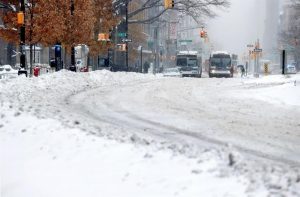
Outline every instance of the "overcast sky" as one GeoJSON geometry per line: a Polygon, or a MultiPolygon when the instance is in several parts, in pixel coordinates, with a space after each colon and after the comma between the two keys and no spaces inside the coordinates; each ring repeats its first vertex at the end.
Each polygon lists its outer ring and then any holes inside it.
{"type": "Polygon", "coordinates": [[[257,38],[262,39],[263,29],[263,25],[264,19],[262,15],[264,12],[263,4],[264,0],[231,0],[231,6],[228,10],[220,12],[218,17],[210,20],[208,23],[208,34],[210,35],[210,39],[213,44],[214,50],[223,50],[241,55],[246,49],[246,44],[254,43],[257,38]],[[257,19],[260,18],[260,20],[257,19]]]}

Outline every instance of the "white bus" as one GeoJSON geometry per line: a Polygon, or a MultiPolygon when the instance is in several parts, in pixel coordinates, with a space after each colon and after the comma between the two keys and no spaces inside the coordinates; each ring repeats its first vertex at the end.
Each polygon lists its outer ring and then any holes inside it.
{"type": "Polygon", "coordinates": [[[233,77],[233,69],[232,62],[230,54],[224,51],[216,51],[211,54],[209,61],[209,77],[233,77]]]}
{"type": "Polygon", "coordinates": [[[176,57],[176,65],[179,69],[182,76],[183,77],[198,77],[200,78],[202,74],[202,62],[200,57],[198,57],[198,55],[197,51],[179,51],[179,52],[176,57]]]}

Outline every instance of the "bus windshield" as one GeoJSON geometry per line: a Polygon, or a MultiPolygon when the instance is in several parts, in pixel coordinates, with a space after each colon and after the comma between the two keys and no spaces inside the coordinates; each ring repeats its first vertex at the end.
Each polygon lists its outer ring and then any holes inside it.
{"type": "Polygon", "coordinates": [[[197,57],[191,56],[180,56],[182,57],[177,57],[177,66],[182,67],[198,67],[198,62],[197,57]]]}
{"type": "Polygon", "coordinates": [[[179,66],[183,67],[187,66],[187,58],[178,58],[177,61],[177,66],[179,66]]]}
{"type": "Polygon", "coordinates": [[[225,57],[212,57],[210,61],[211,66],[223,67],[227,67],[227,66],[231,65],[231,59],[229,55],[229,57],[223,56],[225,57]]]}

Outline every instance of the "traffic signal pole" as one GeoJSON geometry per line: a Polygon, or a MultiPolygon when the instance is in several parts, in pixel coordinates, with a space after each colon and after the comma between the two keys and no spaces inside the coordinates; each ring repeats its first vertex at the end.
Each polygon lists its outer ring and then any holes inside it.
{"type": "Polygon", "coordinates": [[[20,27],[20,67],[24,70],[19,70],[18,74],[21,75],[21,74],[25,74],[27,77],[26,62],[26,56],[24,51],[25,41],[26,37],[25,36],[25,4],[25,0],[20,0],[20,13],[23,14],[23,21],[20,27]]]}
{"type": "Polygon", "coordinates": [[[282,53],[282,60],[281,58],[282,64],[281,62],[282,66],[282,75],[283,75],[287,74],[285,73],[286,67],[286,50],[283,50],[282,53]]]}

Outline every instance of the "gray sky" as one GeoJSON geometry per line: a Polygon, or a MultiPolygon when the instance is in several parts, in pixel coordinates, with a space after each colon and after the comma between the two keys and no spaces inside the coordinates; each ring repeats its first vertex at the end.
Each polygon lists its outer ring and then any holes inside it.
{"type": "Polygon", "coordinates": [[[218,17],[213,19],[209,20],[208,25],[208,33],[215,50],[223,50],[241,55],[246,51],[246,45],[255,42],[258,38],[262,39],[264,18],[263,17],[264,10],[263,5],[264,0],[231,0],[231,7],[225,11],[220,12],[218,17]]]}

